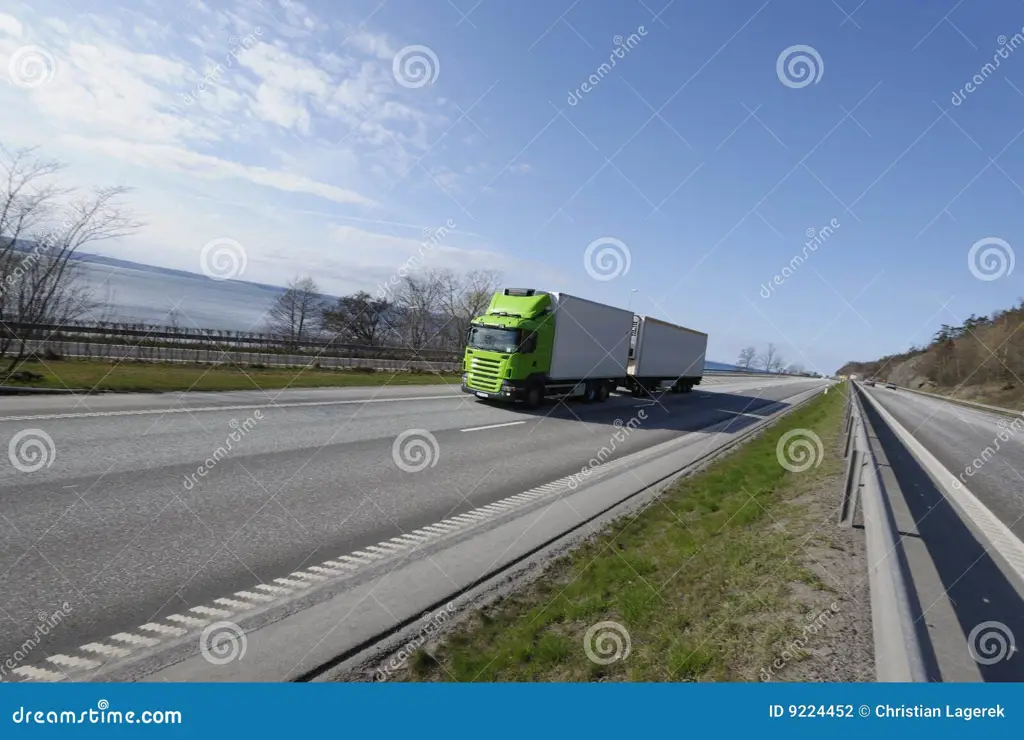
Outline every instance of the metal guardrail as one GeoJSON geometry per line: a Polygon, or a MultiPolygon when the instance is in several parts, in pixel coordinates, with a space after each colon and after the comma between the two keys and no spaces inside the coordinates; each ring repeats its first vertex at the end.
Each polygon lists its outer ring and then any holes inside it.
{"type": "Polygon", "coordinates": [[[859,387],[849,382],[846,415],[846,485],[839,518],[841,526],[853,527],[858,504],[862,512],[867,550],[877,680],[881,682],[927,682],[928,678],[909,598],[909,578],[902,555],[902,546],[879,465],[871,446],[859,387]]]}

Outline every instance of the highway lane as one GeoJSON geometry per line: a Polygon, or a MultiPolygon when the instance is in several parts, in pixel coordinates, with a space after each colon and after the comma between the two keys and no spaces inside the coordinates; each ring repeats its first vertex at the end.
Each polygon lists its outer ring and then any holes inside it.
{"type": "MultiPolygon", "coordinates": [[[[36,448],[51,464],[29,472],[5,464],[0,472],[0,656],[9,655],[34,635],[40,617],[68,603],[70,614],[34,648],[41,658],[279,577],[303,567],[406,532],[575,472],[612,439],[616,422],[636,418],[639,426],[615,447],[615,458],[732,418],[737,430],[773,403],[820,384],[809,380],[755,379],[717,383],[682,396],[664,396],[659,404],[617,396],[606,404],[550,405],[535,412],[481,403],[448,387],[308,390],[272,394],[276,407],[260,392],[71,398],[10,398],[0,403],[0,439],[10,440],[29,429],[44,431],[54,445],[36,448]],[[392,454],[396,437],[414,429],[428,430],[423,450],[432,463],[415,473],[400,469],[392,454]],[[235,432],[230,451],[207,463],[235,432]]],[[[41,460],[23,454],[18,463],[25,469],[41,460]]]]}
{"type": "Polygon", "coordinates": [[[1019,538],[1024,539],[1024,419],[1008,417],[905,391],[876,387],[864,389],[876,399],[957,478],[1019,538]]]}

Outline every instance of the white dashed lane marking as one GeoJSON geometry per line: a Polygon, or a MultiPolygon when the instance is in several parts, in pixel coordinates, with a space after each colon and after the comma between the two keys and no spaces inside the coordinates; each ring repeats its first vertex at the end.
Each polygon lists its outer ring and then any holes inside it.
{"type": "Polygon", "coordinates": [[[461,429],[460,432],[470,432],[486,430],[518,425],[525,424],[525,421],[515,421],[511,422],[488,425],[469,428],[461,429]]]}

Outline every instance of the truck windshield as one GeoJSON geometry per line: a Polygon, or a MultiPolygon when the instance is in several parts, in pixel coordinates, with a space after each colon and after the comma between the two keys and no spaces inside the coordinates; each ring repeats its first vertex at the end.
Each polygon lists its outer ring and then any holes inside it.
{"type": "Polygon", "coordinates": [[[487,350],[505,353],[515,353],[517,348],[517,330],[478,326],[472,326],[469,336],[468,346],[473,349],[487,350]]]}

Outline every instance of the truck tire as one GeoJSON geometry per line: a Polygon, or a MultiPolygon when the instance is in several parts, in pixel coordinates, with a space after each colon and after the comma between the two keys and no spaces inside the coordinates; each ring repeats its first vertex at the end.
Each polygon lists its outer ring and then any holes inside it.
{"type": "Polygon", "coordinates": [[[524,400],[525,407],[529,409],[535,409],[539,407],[543,399],[543,393],[541,387],[537,385],[532,385],[527,388],[524,400]]]}
{"type": "Polygon", "coordinates": [[[690,393],[693,389],[693,384],[688,382],[682,385],[680,390],[684,393],[690,393]]]}
{"type": "Polygon", "coordinates": [[[581,398],[582,402],[587,403],[591,403],[596,400],[598,391],[597,388],[597,384],[589,382],[585,385],[584,393],[581,398]]]}
{"type": "Polygon", "coordinates": [[[609,384],[605,383],[601,383],[597,390],[597,394],[596,398],[597,402],[602,403],[607,401],[610,395],[610,391],[609,384]]]}

